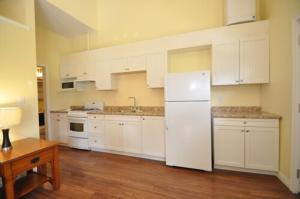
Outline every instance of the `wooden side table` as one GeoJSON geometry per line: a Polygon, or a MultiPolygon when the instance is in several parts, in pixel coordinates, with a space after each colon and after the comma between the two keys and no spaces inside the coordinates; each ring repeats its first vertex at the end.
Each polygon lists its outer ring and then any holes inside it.
{"type": "Polygon", "coordinates": [[[0,176],[2,177],[6,199],[12,199],[19,198],[30,192],[34,189],[40,186],[46,182],[50,182],[52,185],[54,190],[59,189],[60,185],[60,171],[59,164],[58,147],[58,143],[49,141],[31,138],[28,138],[12,142],[13,148],[10,152],[4,152],[0,151],[0,176]],[[27,175],[19,180],[15,180],[17,175],[27,171],[27,175]],[[50,163],[51,167],[51,177],[47,177],[47,163],[50,163]],[[37,172],[33,172],[32,169],[37,167],[37,172]]]}

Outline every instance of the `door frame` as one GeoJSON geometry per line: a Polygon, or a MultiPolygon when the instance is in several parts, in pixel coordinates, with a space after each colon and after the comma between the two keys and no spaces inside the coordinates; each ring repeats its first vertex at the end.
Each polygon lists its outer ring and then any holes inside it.
{"type": "Polygon", "coordinates": [[[44,77],[44,83],[45,92],[44,90],[45,97],[44,95],[45,100],[44,101],[44,105],[46,109],[45,113],[45,117],[46,133],[46,139],[49,139],[49,133],[51,129],[50,120],[50,102],[49,98],[50,94],[49,81],[48,75],[49,69],[46,65],[41,64],[37,64],[37,67],[43,67],[44,74],[43,79],[44,77]]]}
{"type": "Polygon", "coordinates": [[[300,45],[298,45],[300,32],[300,13],[292,21],[292,50],[293,70],[293,74],[292,97],[292,121],[291,144],[291,172],[290,183],[289,187],[292,192],[296,193],[300,192],[300,178],[297,178],[297,169],[300,169],[300,124],[299,119],[300,119],[298,111],[298,104],[299,102],[296,96],[300,96],[300,77],[297,77],[297,72],[300,71],[300,45]]]}

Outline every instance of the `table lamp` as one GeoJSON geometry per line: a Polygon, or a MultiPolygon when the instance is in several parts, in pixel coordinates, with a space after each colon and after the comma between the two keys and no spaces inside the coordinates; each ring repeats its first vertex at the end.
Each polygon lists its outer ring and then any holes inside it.
{"type": "Polygon", "coordinates": [[[4,151],[8,151],[12,149],[12,146],[9,137],[9,127],[15,126],[19,124],[21,119],[21,109],[17,107],[0,107],[0,129],[2,129],[3,135],[2,150],[4,151]]]}

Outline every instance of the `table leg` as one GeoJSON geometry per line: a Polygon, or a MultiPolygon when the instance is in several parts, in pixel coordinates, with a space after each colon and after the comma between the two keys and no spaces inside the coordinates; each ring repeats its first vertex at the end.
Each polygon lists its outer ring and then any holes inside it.
{"type": "Polygon", "coordinates": [[[4,164],[3,171],[4,171],[3,176],[3,183],[5,184],[3,184],[5,192],[6,198],[7,199],[13,199],[15,198],[14,193],[14,181],[15,181],[13,176],[12,173],[11,169],[10,164],[6,164],[5,166],[4,164]]]}
{"type": "Polygon", "coordinates": [[[60,174],[59,159],[58,148],[57,145],[54,149],[54,154],[53,161],[51,161],[52,177],[52,181],[53,189],[56,190],[60,188],[60,174]]]}

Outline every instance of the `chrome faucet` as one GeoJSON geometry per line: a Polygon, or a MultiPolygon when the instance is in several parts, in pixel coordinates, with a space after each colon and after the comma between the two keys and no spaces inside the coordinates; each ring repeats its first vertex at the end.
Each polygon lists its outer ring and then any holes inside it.
{"type": "Polygon", "coordinates": [[[133,106],[131,106],[132,111],[137,111],[137,108],[136,97],[128,97],[128,99],[133,99],[133,106]]]}

